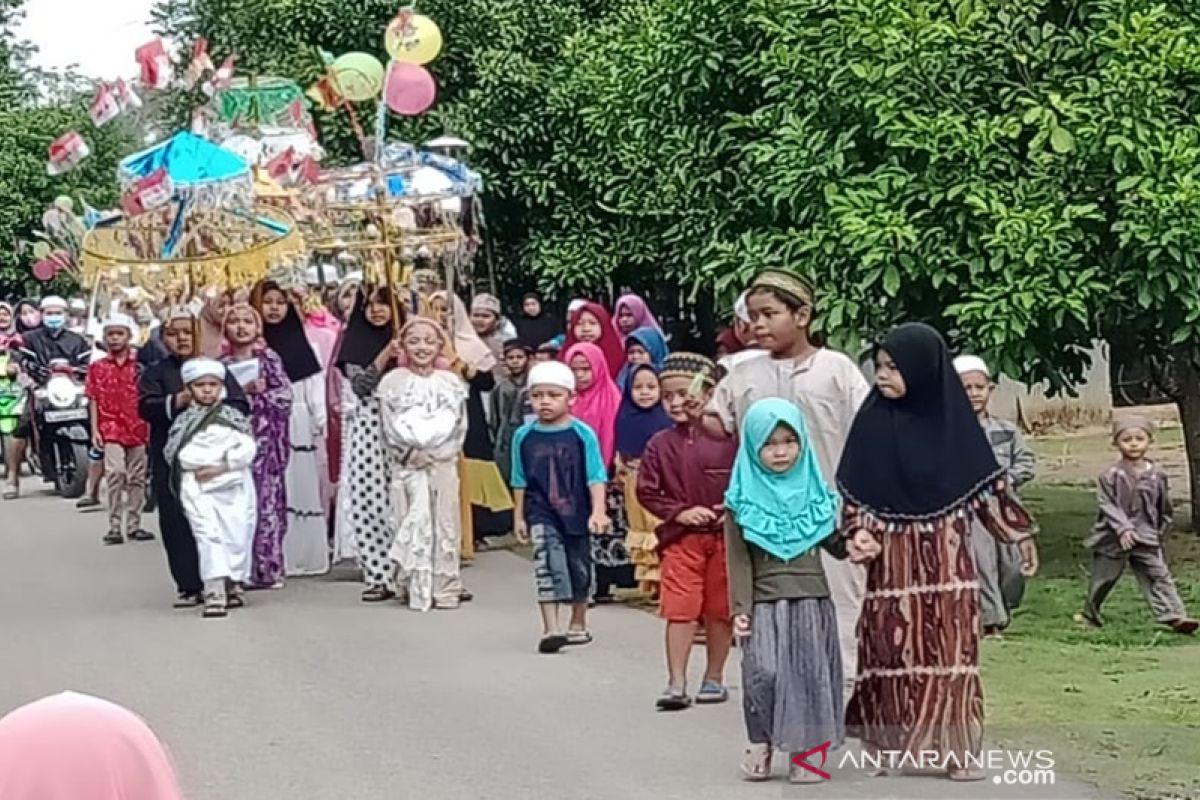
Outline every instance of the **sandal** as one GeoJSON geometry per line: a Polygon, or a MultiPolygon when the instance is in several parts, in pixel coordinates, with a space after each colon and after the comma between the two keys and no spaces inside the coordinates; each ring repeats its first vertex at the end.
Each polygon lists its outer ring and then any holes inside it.
{"type": "Polygon", "coordinates": [[[825,782],[826,778],[799,763],[793,758],[790,764],[788,778],[789,783],[796,785],[818,783],[825,782]]]}
{"type": "Polygon", "coordinates": [[[1082,612],[1077,612],[1073,617],[1074,622],[1086,628],[1093,629],[1098,629],[1102,628],[1102,623],[1099,621],[1094,619],[1082,612]]]}
{"type": "Polygon", "coordinates": [[[105,534],[101,541],[106,545],[120,545],[125,543],[125,540],[121,532],[117,530],[113,530],[105,534]]]}
{"type": "Polygon", "coordinates": [[[192,594],[184,593],[179,595],[173,605],[174,609],[187,609],[194,608],[202,604],[202,598],[199,593],[192,594]]]}
{"type": "Polygon", "coordinates": [[[218,603],[210,603],[205,606],[202,615],[203,618],[224,618],[228,616],[228,611],[226,605],[218,603]]]}
{"type": "Polygon", "coordinates": [[[75,504],[76,509],[81,510],[87,510],[99,507],[101,504],[99,500],[91,497],[86,496],[79,499],[75,504]]]}
{"type": "Polygon", "coordinates": [[[566,644],[571,646],[584,645],[591,643],[593,639],[591,633],[586,630],[568,630],[565,638],[566,644]]]}
{"type": "Polygon", "coordinates": [[[726,687],[719,683],[711,681],[704,681],[695,699],[697,704],[718,704],[726,702],[729,697],[728,691],[726,687]]]}
{"type": "Polygon", "coordinates": [[[982,770],[974,768],[961,769],[955,768],[947,770],[947,776],[951,781],[958,782],[978,782],[986,779],[986,773],[982,770]]]}
{"type": "Polygon", "coordinates": [[[459,602],[464,603],[471,602],[474,598],[474,594],[465,588],[460,591],[459,598],[459,602]]]}
{"type": "Polygon", "coordinates": [[[245,607],[245,601],[242,589],[239,587],[229,591],[226,602],[227,609],[239,609],[245,607]]]}
{"type": "Polygon", "coordinates": [[[152,532],[142,529],[138,529],[133,531],[129,534],[129,538],[134,541],[140,542],[153,541],[156,537],[152,532]]]}
{"type": "Polygon", "coordinates": [[[567,643],[567,637],[560,634],[549,634],[542,637],[538,646],[538,652],[542,654],[551,654],[559,652],[567,643]]]}
{"type": "Polygon", "coordinates": [[[678,711],[685,710],[691,706],[692,701],[687,695],[683,688],[668,687],[656,701],[656,708],[660,711],[678,711]]]}
{"type": "Polygon", "coordinates": [[[1195,633],[1200,626],[1200,622],[1195,619],[1187,618],[1179,618],[1168,623],[1171,629],[1177,633],[1188,635],[1195,633]]]}
{"type": "Polygon", "coordinates": [[[20,493],[18,487],[10,487],[4,491],[3,496],[3,500],[14,500],[18,498],[20,493]]]}
{"type": "Polygon", "coordinates": [[[365,603],[375,603],[384,602],[395,597],[395,593],[386,587],[380,586],[372,586],[365,590],[361,596],[361,601],[365,603]]]}
{"type": "Polygon", "coordinates": [[[743,779],[750,782],[762,782],[771,779],[771,765],[773,750],[769,744],[754,744],[747,748],[741,766],[743,779]]]}

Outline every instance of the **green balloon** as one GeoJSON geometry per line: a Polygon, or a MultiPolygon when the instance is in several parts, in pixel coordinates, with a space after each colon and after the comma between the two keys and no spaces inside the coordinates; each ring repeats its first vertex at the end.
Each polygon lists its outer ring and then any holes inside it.
{"type": "Polygon", "coordinates": [[[370,54],[359,52],[351,52],[338,57],[329,68],[336,87],[343,98],[352,101],[362,101],[371,99],[379,95],[383,87],[384,77],[384,68],[381,62],[370,54]]]}

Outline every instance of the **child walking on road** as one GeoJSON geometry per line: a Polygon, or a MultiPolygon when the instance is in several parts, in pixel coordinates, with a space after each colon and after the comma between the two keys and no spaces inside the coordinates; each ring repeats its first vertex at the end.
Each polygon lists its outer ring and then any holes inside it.
{"type": "Polygon", "coordinates": [[[1162,539],[1170,525],[1172,516],[1166,473],[1146,456],[1153,439],[1154,425],[1149,419],[1131,414],[1114,422],[1114,441],[1121,454],[1121,460],[1109,468],[1098,480],[1098,521],[1085,544],[1093,549],[1092,573],[1087,602],[1077,621],[1093,627],[1102,627],[1101,606],[1129,563],[1157,620],[1180,634],[1193,634],[1200,626],[1200,622],[1187,616],[1164,556],[1162,539]]]}
{"type": "Polygon", "coordinates": [[[590,534],[606,532],[609,523],[605,510],[605,494],[608,477],[596,434],[585,424],[571,416],[569,405],[576,385],[571,369],[561,362],[541,362],[531,370],[528,382],[531,402],[537,419],[518,428],[513,441],[512,486],[514,490],[514,522],[517,539],[534,544],[536,590],[543,623],[543,634],[537,649],[544,654],[559,652],[564,646],[588,644],[592,638],[585,622],[593,581],[590,534]],[[561,618],[561,605],[571,605],[570,622],[564,635],[561,618]]]}

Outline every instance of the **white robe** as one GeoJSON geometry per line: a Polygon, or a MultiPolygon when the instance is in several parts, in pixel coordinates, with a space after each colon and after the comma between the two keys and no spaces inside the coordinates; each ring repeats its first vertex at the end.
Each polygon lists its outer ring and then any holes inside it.
{"type": "Polygon", "coordinates": [[[199,555],[201,579],[206,581],[224,578],[240,583],[249,580],[252,544],[257,520],[256,495],[251,467],[256,453],[256,444],[254,438],[221,424],[211,424],[192,438],[179,452],[178,457],[182,472],[180,483],[180,499],[194,536],[199,555]],[[226,465],[229,471],[201,484],[194,473],[201,467],[226,465]]]}
{"type": "Polygon", "coordinates": [[[330,567],[327,525],[320,474],[324,464],[325,438],[327,411],[324,373],[318,373],[292,384],[293,399],[289,421],[291,451],[285,477],[287,498],[287,531],[283,541],[285,572],[286,576],[301,576],[325,574],[330,567]]]}
{"type": "Polygon", "coordinates": [[[410,609],[428,611],[435,603],[446,608],[457,606],[461,589],[460,566],[461,532],[457,462],[467,430],[467,385],[454,374],[439,370],[425,377],[401,368],[386,375],[377,390],[381,408],[381,420],[391,466],[391,508],[397,532],[389,554],[397,566],[397,588],[407,592],[410,609]]]}

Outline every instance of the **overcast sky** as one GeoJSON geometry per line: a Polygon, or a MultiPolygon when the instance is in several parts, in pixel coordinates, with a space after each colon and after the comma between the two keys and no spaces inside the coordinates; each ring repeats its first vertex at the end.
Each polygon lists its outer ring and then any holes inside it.
{"type": "Polygon", "coordinates": [[[25,19],[18,29],[18,37],[34,42],[39,51],[34,60],[36,66],[59,69],[75,64],[80,72],[87,77],[107,79],[132,76],[138,71],[133,56],[135,49],[153,38],[149,25],[149,14],[155,0],[26,0],[25,19]]]}

